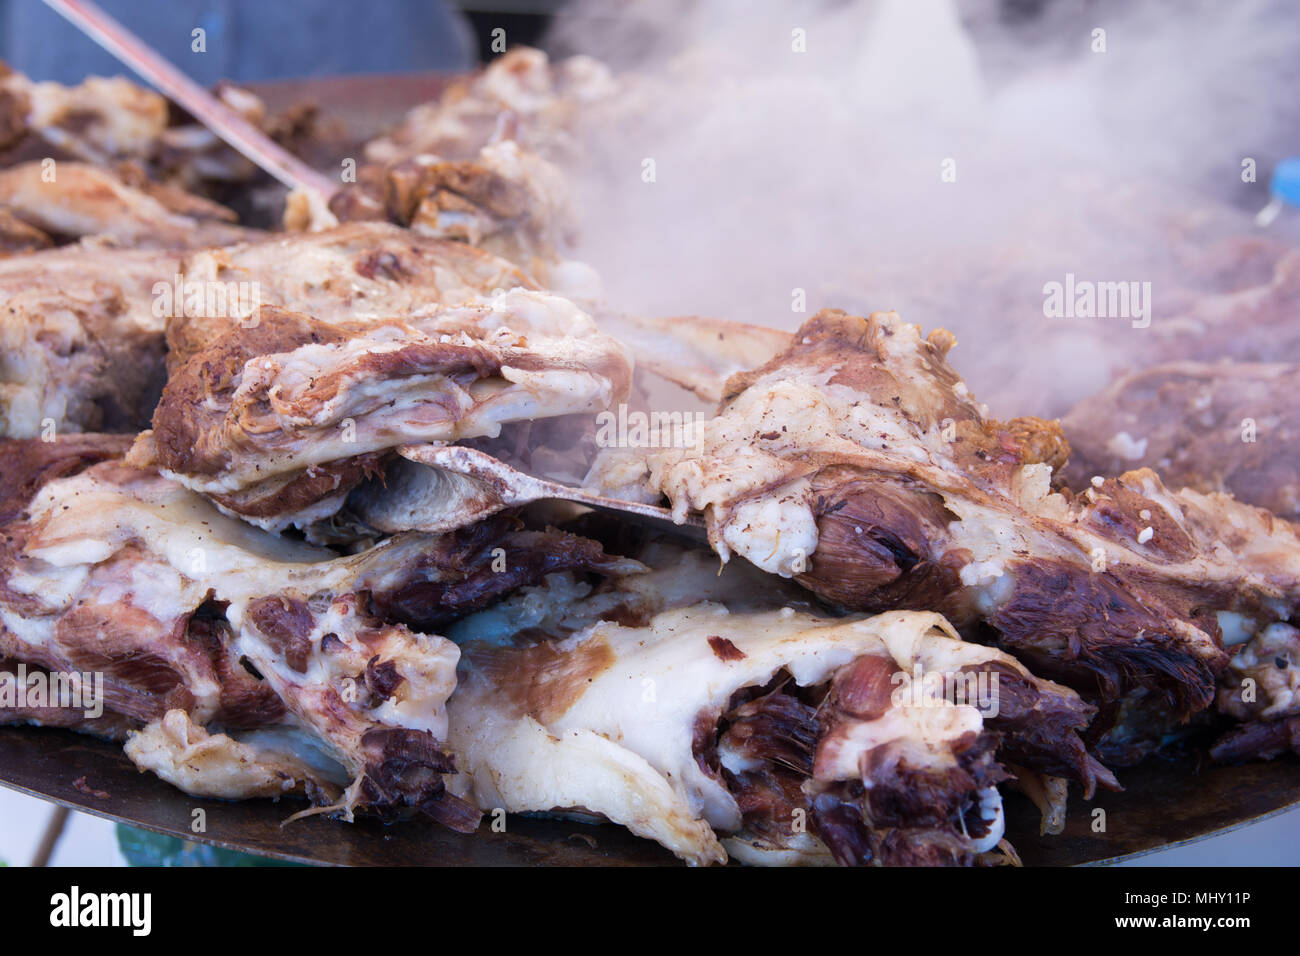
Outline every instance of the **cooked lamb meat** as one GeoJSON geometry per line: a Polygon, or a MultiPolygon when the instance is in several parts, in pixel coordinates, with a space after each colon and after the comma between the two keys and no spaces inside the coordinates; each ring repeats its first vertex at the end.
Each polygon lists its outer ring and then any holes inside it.
{"type": "Polygon", "coordinates": [[[48,234],[66,239],[97,237],[119,247],[158,249],[182,249],[226,244],[250,237],[251,231],[213,217],[215,211],[201,219],[172,211],[156,196],[124,184],[120,178],[101,168],[74,162],[62,162],[50,167],[34,161],[0,171],[0,205],[16,218],[48,234]]]}
{"type": "MultiPolygon", "coordinates": [[[[563,176],[554,164],[579,162],[586,148],[579,144],[578,126],[592,121],[592,113],[613,106],[620,86],[602,65],[587,57],[575,57],[552,65],[541,51],[516,46],[475,76],[451,87],[437,101],[415,108],[397,130],[366,145],[367,165],[359,171],[357,184],[340,191],[331,202],[332,211],[340,220],[387,219],[426,234],[469,242],[516,262],[552,289],[575,296],[594,287],[589,267],[564,262],[565,250],[572,245],[573,225],[563,176]]],[[[299,225],[318,224],[321,217],[290,209],[299,225]]]]}
{"type": "Polygon", "coordinates": [[[12,146],[28,134],[34,134],[47,144],[87,162],[108,165],[123,160],[148,158],[168,123],[168,103],[163,97],[122,77],[89,77],[81,84],[71,87],[52,82],[33,82],[27,77],[3,67],[4,75],[0,77],[0,102],[8,135],[0,139],[0,147],[12,146]]]}
{"type": "Polygon", "coordinates": [[[463,647],[461,683],[449,705],[451,736],[464,775],[452,786],[481,808],[525,812],[570,810],[598,814],[657,841],[691,864],[723,862],[729,853],[750,862],[970,863],[995,849],[1001,837],[1001,803],[995,785],[1007,775],[992,756],[1002,730],[1010,749],[1079,780],[1088,789],[1114,779],[1088,756],[1076,734],[1092,713],[1072,691],[1032,677],[1007,654],[961,641],[939,615],[908,612],[835,620],[789,609],[730,613],[724,605],[703,603],[661,612],[641,627],[600,622],[564,640],[522,644],[471,642],[463,647]],[[950,700],[938,693],[908,693],[908,681],[925,674],[953,676],[997,672],[993,699],[1015,699],[1004,720],[968,699],[950,700]],[[1032,709],[1039,720],[1033,743],[1024,743],[1019,729],[1032,709]]]}
{"type": "Polygon", "coordinates": [[[1294,397],[1300,386],[1300,365],[1246,362],[1180,362],[1156,366],[1121,377],[1100,393],[1080,403],[1061,421],[1072,451],[1064,475],[1071,487],[1084,488],[1093,475],[1112,476],[1141,466],[1155,469],[1170,487],[1189,487],[1204,492],[1224,492],[1290,519],[1300,518],[1300,412],[1294,397]]]}
{"type": "Polygon", "coordinates": [[[473,159],[449,160],[436,156],[417,156],[386,168],[362,168],[357,185],[346,186],[331,199],[331,209],[342,221],[386,219],[422,235],[464,242],[514,262],[553,288],[551,273],[572,241],[565,185],[559,169],[509,139],[484,147],[473,159]]]}
{"type": "Polygon", "coordinates": [[[563,572],[632,573],[636,563],[609,557],[593,542],[557,532],[511,530],[503,520],[455,538],[403,534],[349,558],[269,534],[220,514],[202,498],[170,480],[105,458],[122,447],[113,436],[75,436],[54,442],[6,442],[1,450],[7,496],[0,533],[0,658],[49,671],[103,673],[105,723],[87,723],[56,714],[24,713],[21,719],[118,735],[122,727],[133,728],[127,754],[178,785],[223,796],[265,795],[271,779],[347,815],[357,806],[384,813],[412,805],[457,828],[473,828],[478,815],[442,790],[455,764],[441,743],[446,737],[445,701],[455,685],[456,646],[439,636],[411,631],[402,620],[427,630],[457,615],[475,611],[514,588],[563,572]],[[210,777],[194,769],[200,755],[225,767],[210,777]]]}
{"type": "Polygon", "coordinates": [[[85,436],[46,442],[32,440],[3,443],[8,478],[33,495],[18,510],[11,507],[3,533],[3,585],[0,606],[5,655],[56,670],[99,670],[105,674],[107,710],[141,723],[178,706],[204,721],[218,719],[240,726],[274,712],[258,692],[247,693],[251,678],[237,666],[229,668],[228,649],[218,638],[219,616],[196,613],[209,597],[208,583],[194,578],[210,557],[226,559],[216,566],[231,573],[230,561],[241,562],[245,570],[277,568],[288,572],[298,563],[325,560],[331,554],[269,538],[256,540],[245,526],[221,516],[175,484],[108,459],[74,475],[122,442],[116,436],[85,436]],[[222,681],[223,671],[242,680],[222,681]]]}
{"type": "MultiPolygon", "coordinates": [[[[537,288],[532,279],[508,263],[460,243],[423,237],[385,223],[357,223],[318,233],[281,236],[192,253],[185,257],[179,270],[184,282],[255,290],[258,302],[307,313],[326,323],[399,318],[410,321],[429,317],[441,306],[459,304],[496,291],[537,288]]],[[[166,325],[170,366],[176,367],[248,318],[217,310],[177,309],[166,325]]]]}
{"type": "Polygon", "coordinates": [[[590,57],[576,56],[552,65],[544,52],[516,45],[481,72],[452,86],[437,100],[414,108],[396,130],[367,144],[365,157],[372,162],[390,165],[421,155],[436,155],[451,160],[471,159],[497,137],[504,117],[514,129],[514,136],[524,145],[554,159],[573,150],[572,129],[583,113],[614,96],[618,86],[606,67],[590,57]]]}
{"type": "MultiPolygon", "coordinates": [[[[463,243],[431,238],[382,222],[353,222],[321,232],[283,236],[188,253],[180,267],[182,283],[255,290],[258,302],[301,311],[328,323],[397,318],[413,321],[430,317],[442,306],[461,304],[497,291],[539,288],[534,278],[503,260],[463,243]]],[[[717,402],[727,376],[764,363],[789,344],[789,333],[698,316],[663,319],[626,315],[591,302],[599,326],[634,351],[641,368],[717,402]]],[[[175,308],[167,321],[168,364],[173,370],[221,334],[247,320],[229,312],[175,308]]]]}
{"type": "Polygon", "coordinates": [[[145,434],[132,456],[135,464],[157,465],[190,487],[209,495],[223,508],[267,528],[302,527],[337,512],[349,492],[376,466],[373,456],[409,442],[448,442],[498,434],[509,423],[596,412],[626,399],[632,367],[620,344],[599,334],[589,317],[562,298],[519,290],[482,302],[445,308],[410,323],[394,320],[331,325],[298,313],[263,306],[249,327],[230,330],[183,364],[168,380],[150,432],[145,434]]]}
{"type": "Polygon", "coordinates": [[[148,426],[165,380],[163,357],[174,368],[228,330],[248,321],[243,311],[260,303],[307,308],[324,322],[400,317],[427,318],[441,305],[462,303],[498,290],[535,287],[530,279],[508,264],[462,244],[422,238],[386,224],[351,224],[328,233],[267,239],[196,252],[182,258],[172,253],[111,249],[89,244],[0,260],[0,339],[5,353],[0,362],[0,436],[27,437],[45,430],[139,430],[148,426]]]}
{"type": "Polygon", "coordinates": [[[1288,617],[1300,599],[1300,541],[1292,528],[1261,511],[1220,496],[1168,491],[1152,471],[1137,471],[1096,484],[1077,497],[1050,492],[1052,473],[1066,458],[1066,446],[1055,426],[1031,418],[1002,423],[990,420],[944,359],[953,340],[939,331],[926,338],[891,312],[863,319],[828,310],[796,332],[793,346],[769,365],[731,380],[721,409],[696,447],[639,452],[641,483],[631,480],[626,454],[598,464],[590,480],[600,488],[615,480],[620,494],[666,495],[679,515],[701,512],[719,555],[739,554],[766,570],[794,578],[821,596],[849,608],[875,611],[901,607],[942,611],[963,629],[981,620],[993,626],[1002,644],[1041,672],[1112,700],[1137,687],[1157,689],[1181,716],[1208,707],[1226,661],[1216,612],[1235,612],[1262,622],[1288,617]]]}
{"type": "MultiPolygon", "coordinates": [[[[111,169],[129,163],[147,177],[148,187],[132,182],[138,189],[194,192],[206,197],[228,191],[228,185],[256,183],[270,178],[211,131],[173,108],[164,97],[125,78],[90,77],[74,87],[52,82],[35,82],[0,65],[0,162],[6,165],[47,158],[83,162],[111,169]]],[[[222,82],[212,92],[217,99],[286,148],[300,154],[317,144],[322,134],[315,107],[300,103],[276,115],[251,91],[222,82]]]]}
{"type": "MultiPolygon", "coordinates": [[[[104,673],[104,708],[141,727],[179,711],[200,727],[210,725],[228,732],[284,723],[314,738],[354,784],[337,806],[347,810],[370,801],[362,791],[364,776],[376,772],[363,741],[370,731],[445,736],[441,704],[454,686],[455,647],[437,637],[423,637],[373,619],[363,605],[361,578],[390,576],[393,549],[380,549],[363,559],[336,559],[330,553],[263,535],[221,515],[192,493],[160,477],[107,461],[78,475],[47,483],[31,502],[28,515],[6,527],[2,607],[4,655],[55,671],[104,673]],[[378,700],[360,681],[376,667],[394,671],[389,694],[378,700]]],[[[422,549],[418,541],[395,544],[407,560],[422,549]]],[[[318,796],[333,791],[329,777],[311,782],[318,796]]],[[[420,799],[436,800],[436,787],[420,799]]]]}
{"type": "Polygon", "coordinates": [[[137,431],[148,424],[165,379],[163,330],[164,318],[155,312],[155,283],[171,284],[179,263],[172,253],[106,249],[90,245],[68,247],[0,260],[0,437],[28,437],[78,431],[137,431]]]}

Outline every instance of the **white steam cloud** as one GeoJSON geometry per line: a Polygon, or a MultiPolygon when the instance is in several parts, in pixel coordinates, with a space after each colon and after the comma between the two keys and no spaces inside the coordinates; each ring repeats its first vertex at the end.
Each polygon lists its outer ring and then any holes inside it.
{"type": "Polygon", "coordinates": [[[996,414],[1056,414],[1105,383],[1117,367],[1155,362],[1153,338],[1123,319],[1098,318],[1064,327],[1043,316],[1044,284],[1065,279],[1151,283],[1155,324],[1195,293],[1217,290],[1194,263],[1215,238],[1250,234],[1272,161],[1300,148],[1291,95],[1300,74],[1300,10],[1281,2],[1144,2],[887,0],[766,4],[742,0],[633,2],[619,6],[579,1],[566,8],[548,45],[557,53],[585,52],[638,79],[634,103],[615,125],[596,128],[575,187],[583,229],[577,255],[600,270],[612,305],[653,315],[702,314],[791,329],[820,308],[896,309],[909,321],[952,329],[960,341],[952,360],[996,414]],[[1260,183],[1243,183],[1240,163],[1257,160],[1260,183]],[[808,311],[791,310],[803,289],[808,311]]]}

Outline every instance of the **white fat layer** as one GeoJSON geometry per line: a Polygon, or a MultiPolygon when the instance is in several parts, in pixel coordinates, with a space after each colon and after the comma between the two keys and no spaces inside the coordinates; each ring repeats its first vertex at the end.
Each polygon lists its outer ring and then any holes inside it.
{"type": "Polygon", "coordinates": [[[197,796],[225,799],[277,797],[300,789],[306,783],[338,784],[339,766],[320,754],[307,738],[291,730],[245,735],[241,741],[223,733],[211,734],[193,721],[183,710],[172,710],[140,730],[131,732],[123,749],[140,770],[148,770],[187,793],[197,796]]]}
{"type": "Polygon", "coordinates": [[[1253,619],[1237,612],[1225,611],[1219,611],[1216,616],[1223,635],[1223,642],[1225,646],[1235,646],[1248,642],[1254,634],[1258,623],[1253,619]]]}
{"type": "MultiPolygon", "coordinates": [[[[1021,670],[1010,657],[990,648],[962,643],[941,615],[919,612],[894,612],[867,618],[826,619],[789,609],[733,614],[720,605],[706,603],[659,613],[642,629],[602,622],[552,646],[563,657],[578,660],[607,646],[613,661],[607,668],[583,677],[577,698],[554,714],[543,708],[522,715],[509,701],[509,696],[471,665],[450,704],[449,738],[461,761],[461,786],[478,806],[524,813],[576,806],[600,813],[642,835],[655,839],[689,862],[705,863],[726,857],[712,831],[733,832],[741,829],[740,809],[724,785],[700,769],[692,749],[696,719],[703,713],[721,714],[736,689],[765,683],[784,667],[801,686],[818,684],[864,653],[889,656],[901,670],[948,671],[994,659],[1021,670]],[[722,661],[709,644],[709,637],[724,637],[744,656],[722,661]]],[[[934,717],[918,713],[939,708],[903,707],[918,712],[909,733],[979,730],[981,720],[975,708],[951,706],[953,713],[934,717]]],[[[547,677],[554,680],[564,669],[558,663],[547,677]]]]}
{"type": "MultiPolygon", "coordinates": [[[[233,659],[247,658],[282,699],[299,729],[316,737],[318,751],[356,775],[363,769],[360,740],[366,730],[379,725],[426,731],[443,741],[447,730],[446,701],[454,689],[459,649],[443,637],[414,634],[400,626],[379,625],[358,611],[355,591],[390,589],[410,577],[410,564],[432,544],[428,535],[398,535],[362,553],[346,557],[264,533],[220,513],[202,498],[165,478],[120,467],[106,471],[102,467],[46,484],[31,506],[33,532],[16,575],[45,606],[45,612],[24,617],[0,607],[0,620],[20,639],[38,647],[51,641],[58,617],[75,603],[131,606],[169,628],[209,598],[226,603],[233,659]],[[248,618],[249,604],[263,597],[280,595],[308,602],[311,620],[304,671],[291,667],[282,648],[266,640],[248,618]],[[370,697],[360,704],[363,677],[370,665],[391,667],[400,678],[387,698],[370,697]]],[[[184,723],[210,721],[220,706],[220,684],[190,669],[189,658],[179,651],[168,663],[182,673],[195,701],[191,712],[153,729],[129,752],[140,757],[140,765],[194,792],[264,792],[260,769],[270,759],[250,753],[248,746],[184,723]]],[[[316,764],[311,772],[280,774],[278,782],[323,779],[316,764]]]]}

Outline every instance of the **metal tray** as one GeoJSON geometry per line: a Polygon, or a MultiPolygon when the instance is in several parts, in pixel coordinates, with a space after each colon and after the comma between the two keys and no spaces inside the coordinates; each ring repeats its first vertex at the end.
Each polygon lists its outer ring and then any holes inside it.
{"type": "MultiPolygon", "coordinates": [[[[492,832],[486,823],[472,836],[454,833],[419,817],[386,826],[370,818],[351,824],[318,816],[283,822],[306,805],[299,800],[227,802],[190,797],[131,764],[117,745],[59,729],[0,727],[0,785],[96,816],[193,841],[288,861],[327,865],[392,866],[521,865],[536,866],[675,865],[675,858],[654,843],[634,837],[621,827],[511,816],[503,833],[492,832]],[[206,832],[192,833],[193,810],[204,809],[206,832]]],[[[1056,836],[1039,836],[1037,809],[1017,793],[1007,796],[1008,836],[1027,866],[1064,866],[1110,862],[1198,839],[1264,818],[1300,802],[1300,763],[1292,759],[1233,767],[1197,766],[1193,759],[1156,760],[1121,773],[1122,793],[1102,793],[1089,805],[1073,794],[1065,832],[1056,836]],[[1106,810],[1105,831],[1092,831],[1095,807],[1106,810]]]]}

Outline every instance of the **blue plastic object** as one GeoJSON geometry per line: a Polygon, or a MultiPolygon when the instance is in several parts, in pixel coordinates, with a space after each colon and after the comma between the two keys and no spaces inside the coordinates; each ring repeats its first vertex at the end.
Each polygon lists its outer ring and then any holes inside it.
{"type": "Polygon", "coordinates": [[[1300,157],[1290,157],[1278,163],[1273,172],[1270,184],[1271,195],[1292,205],[1300,206],[1300,157]]]}
{"type": "Polygon", "coordinates": [[[119,848],[130,866],[159,867],[296,867],[301,865],[185,841],[178,838],[117,824],[116,831],[119,848]]]}

